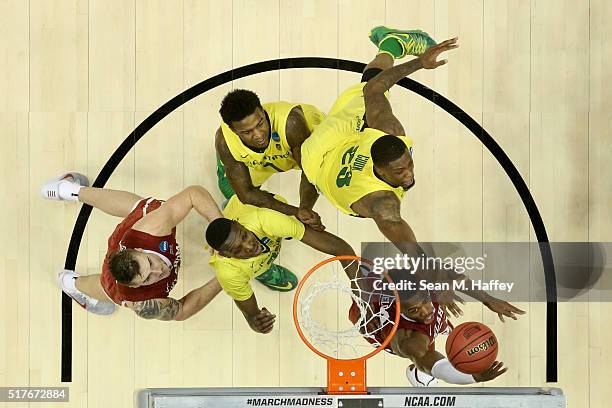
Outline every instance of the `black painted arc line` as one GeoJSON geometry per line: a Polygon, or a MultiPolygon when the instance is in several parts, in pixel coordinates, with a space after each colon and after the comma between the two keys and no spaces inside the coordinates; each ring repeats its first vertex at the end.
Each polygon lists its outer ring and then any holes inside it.
{"type": "MultiPolygon", "coordinates": [[[[406,77],[397,84],[414,92],[431,101],[453,116],[468,128],[485,146],[498,161],[509,177],[525,205],[539,243],[544,269],[547,298],[546,365],[546,382],[557,382],[557,333],[556,280],[553,260],[544,223],[533,198],[524,180],[507,155],[489,134],[472,118],[455,104],[429,88],[406,77]]],[[[121,161],[141,137],[170,113],[188,101],[210,90],[233,80],[256,74],[276,70],[298,68],[326,68],[361,73],[366,65],[355,61],[318,57],[298,57],[264,61],[230,70],[207,79],[191,87],[167,102],[150,115],[129,134],[105,164],[92,186],[103,187],[121,161]]],[[[61,372],[62,382],[70,382],[72,377],[71,365],[72,359],[72,308],[71,299],[63,293],[62,306],[62,361],[61,372]]],[[[87,205],[83,205],[75,223],[65,262],[65,269],[74,269],[81,240],[92,208],[87,205]]]]}

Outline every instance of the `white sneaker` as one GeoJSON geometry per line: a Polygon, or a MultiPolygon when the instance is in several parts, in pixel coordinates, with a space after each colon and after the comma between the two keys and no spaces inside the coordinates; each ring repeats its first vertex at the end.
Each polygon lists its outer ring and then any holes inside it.
{"type": "Polygon", "coordinates": [[[70,289],[74,287],[74,283],[69,285],[69,279],[77,279],[80,275],[72,270],[64,270],[57,275],[57,283],[64,293],[65,293],[78,303],[78,304],[89,312],[100,315],[111,315],[115,310],[115,304],[111,302],[106,302],[94,299],[75,289],[70,289]]]}
{"type": "Polygon", "coordinates": [[[436,378],[432,376],[417,369],[415,365],[413,363],[407,367],[406,371],[406,375],[410,383],[415,387],[428,387],[437,386],[438,382],[436,378]]]}
{"type": "Polygon", "coordinates": [[[55,200],[70,200],[74,201],[78,200],[78,195],[71,194],[69,197],[64,194],[60,194],[60,185],[64,183],[70,183],[75,184],[78,186],[89,186],[89,180],[85,175],[75,172],[67,172],[61,176],[48,181],[41,187],[41,196],[46,199],[55,200]]]}

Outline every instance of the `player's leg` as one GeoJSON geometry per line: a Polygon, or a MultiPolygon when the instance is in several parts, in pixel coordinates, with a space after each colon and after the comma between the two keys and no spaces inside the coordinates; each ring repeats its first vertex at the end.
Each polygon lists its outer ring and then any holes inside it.
{"type": "Polygon", "coordinates": [[[41,190],[42,196],[47,199],[58,200],[79,201],[92,206],[108,214],[124,218],[130,213],[137,203],[143,198],[128,191],[122,191],[89,187],[89,182],[86,176],[82,174],[74,172],[69,172],[44,184],[41,190]]]}
{"type": "Polygon", "coordinates": [[[76,272],[68,270],[64,270],[58,274],[57,281],[59,287],[82,307],[88,311],[95,314],[104,315],[112,314],[115,310],[115,304],[111,301],[103,290],[100,281],[100,274],[85,276],[81,276],[76,272]]]}
{"type": "Polygon", "coordinates": [[[342,137],[352,137],[355,132],[368,126],[365,120],[365,104],[363,96],[363,88],[366,82],[384,70],[392,67],[395,59],[408,55],[420,55],[430,46],[436,44],[427,34],[417,30],[409,31],[394,30],[384,27],[375,27],[370,34],[370,38],[380,50],[375,57],[365,68],[360,82],[350,86],[341,93],[332,106],[327,116],[315,129],[311,135],[302,145],[302,167],[309,181],[316,185],[319,178],[318,174],[322,166],[323,157],[342,142],[342,137]]]}
{"type": "Polygon", "coordinates": [[[124,218],[131,212],[138,202],[142,200],[143,198],[133,193],[126,191],[87,187],[82,187],[79,192],[79,201],[92,206],[108,214],[124,218]]]}
{"type": "Polygon", "coordinates": [[[227,201],[231,197],[236,194],[229,181],[225,172],[224,166],[222,162],[218,156],[217,159],[217,175],[218,185],[219,189],[227,201]]]}
{"type": "Polygon", "coordinates": [[[97,300],[104,301],[110,301],[103,289],[100,280],[100,274],[94,274],[96,275],[81,276],[75,277],[75,285],[76,289],[85,294],[97,300]]]}

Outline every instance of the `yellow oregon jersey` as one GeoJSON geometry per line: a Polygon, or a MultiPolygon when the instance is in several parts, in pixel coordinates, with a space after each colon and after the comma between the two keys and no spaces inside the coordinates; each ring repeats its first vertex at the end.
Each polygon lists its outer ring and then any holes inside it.
{"type": "MultiPolygon", "coordinates": [[[[401,187],[395,188],[378,178],[374,173],[373,162],[370,156],[371,146],[379,138],[385,135],[381,130],[366,128],[358,133],[359,137],[348,139],[338,147],[327,153],[317,180],[317,187],[338,209],[350,215],[358,215],[351,209],[351,205],[368,194],[379,191],[392,191],[401,201],[406,191],[401,187]]],[[[412,152],[412,140],[404,136],[398,136],[406,145],[412,152]]]]}
{"type": "MultiPolygon", "coordinates": [[[[309,181],[317,187],[338,209],[350,215],[357,215],[350,207],[354,203],[366,195],[378,191],[393,191],[400,200],[405,193],[402,187],[393,188],[378,178],[374,173],[370,152],[372,144],[385,133],[376,129],[364,127],[365,103],[363,89],[366,83],[360,83],[349,86],[337,99],[328,115],[303,144],[301,149],[303,170],[309,181]]],[[[399,136],[412,152],[412,140],[404,136],[399,136]]]]}
{"type": "Polygon", "coordinates": [[[243,143],[237,134],[232,131],[228,125],[222,122],[221,127],[224,138],[229,149],[235,160],[245,163],[249,169],[252,181],[254,186],[260,186],[274,173],[283,172],[293,169],[300,169],[294,158],[286,136],[286,124],[289,113],[294,107],[301,106],[310,132],[324,119],[324,115],[316,106],[305,104],[293,104],[285,102],[262,104],[270,122],[270,143],[263,153],[259,153],[252,150],[243,143]]]}
{"type": "MultiPolygon", "coordinates": [[[[215,270],[216,276],[222,287],[233,299],[240,301],[248,300],[253,293],[249,282],[253,278],[268,270],[280,251],[282,239],[292,238],[302,240],[305,230],[304,225],[294,217],[283,214],[274,210],[243,204],[234,194],[223,211],[224,217],[237,221],[248,230],[254,233],[257,237],[269,250],[253,258],[243,259],[230,258],[222,256],[215,252],[209,262],[215,270]]],[[[286,202],[281,196],[274,196],[278,200],[286,202]]]]}

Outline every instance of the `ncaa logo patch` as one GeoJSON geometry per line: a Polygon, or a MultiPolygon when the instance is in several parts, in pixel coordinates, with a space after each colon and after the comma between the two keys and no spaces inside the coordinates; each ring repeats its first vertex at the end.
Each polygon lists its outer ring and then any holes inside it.
{"type": "Polygon", "coordinates": [[[160,241],[159,247],[160,251],[165,252],[168,250],[169,246],[168,241],[162,241],[161,243],[160,241]]]}
{"type": "Polygon", "coordinates": [[[271,134],[271,136],[272,140],[276,142],[280,142],[280,138],[279,134],[276,131],[271,134]]]}
{"type": "Polygon", "coordinates": [[[270,238],[268,237],[263,237],[261,240],[262,243],[267,245],[270,241],[270,238]]]}

